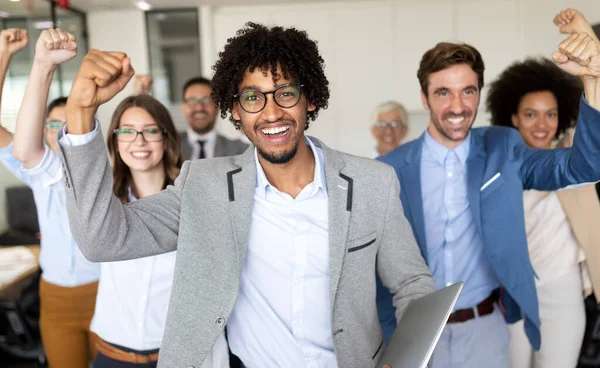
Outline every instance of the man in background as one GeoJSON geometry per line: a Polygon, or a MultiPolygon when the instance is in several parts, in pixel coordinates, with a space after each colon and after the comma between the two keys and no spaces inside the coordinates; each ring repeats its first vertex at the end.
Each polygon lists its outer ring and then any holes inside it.
{"type": "Polygon", "coordinates": [[[373,124],[371,128],[371,132],[376,141],[376,152],[373,157],[382,156],[393,150],[402,144],[403,140],[408,135],[408,115],[403,105],[395,101],[387,101],[377,106],[373,114],[373,124]]]}
{"type": "Polygon", "coordinates": [[[231,156],[243,153],[249,145],[239,140],[231,140],[222,135],[218,134],[215,129],[216,119],[219,112],[211,96],[212,90],[211,80],[203,77],[194,77],[186,82],[183,89],[183,94],[184,100],[181,106],[182,111],[188,122],[188,131],[180,133],[181,140],[181,152],[185,160],[209,158],[227,156],[231,156]]]}

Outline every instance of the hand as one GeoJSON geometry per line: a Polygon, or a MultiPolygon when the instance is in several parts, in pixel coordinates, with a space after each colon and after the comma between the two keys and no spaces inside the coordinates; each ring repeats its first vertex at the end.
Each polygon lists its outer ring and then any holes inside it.
{"type": "Polygon", "coordinates": [[[122,91],[134,74],[134,69],[132,68],[130,60],[125,53],[119,52],[107,52],[91,49],[84,58],[81,66],[74,80],[68,100],[67,109],[94,109],[113,98],[116,94],[122,91]]]}
{"type": "Polygon", "coordinates": [[[564,34],[586,33],[594,37],[595,34],[592,28],[585,18],[579,11],[575,9],[570,8],[562,11],[556,15],[554,19],[554,23],[559,27],[559,31],[564,34]]]}
{"type": "Polygon", "coordinates": [[[47,29],[42,32],[36,44],[36,47],[34,61],[39,62],[53,66],[55,66],[71,59],[77,55],[77,46],[75,38],[72,34],[65,32],[58,28],[56,29],[47,29]]]}
{"type": "Polygon", "coordinates": [[[11,59],[13,55],[20,50],[26,47],[28,40],[27,30],[23,29],[11,28],[0,31],[0,56],[5,56],[11,59]]]}
{"type": "Polygon", "coordinates": [[[134,95],[149,94],[150,94],[153,81],[152,77],[149,75],[137,75],[135,76],[134,85],[134,95]]]}
{"type": "Polygon", "coordinates": [[[554,62],[563,70],[572,75],[581,77],[583,79],[600,79],[600,46],[596,40],[586,33],[573,34],[561,43],[558,48],[559,50],[552,55],[554,62]]]}

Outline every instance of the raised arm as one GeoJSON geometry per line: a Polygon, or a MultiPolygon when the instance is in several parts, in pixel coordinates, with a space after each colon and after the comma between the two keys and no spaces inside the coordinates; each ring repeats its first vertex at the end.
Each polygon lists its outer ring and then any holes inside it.
{"type": "Polygon", "coordinates": [[[571,35],[559,45],[558,50],[552,56],[556,64],[567,73],[580,77],[583,83],[585,100],[581,100],[577,127],[573,141],[573,146],[568,149],[544,150],[535,150],[527,148],[522,144],[516,146],[517,154],[524,158],[521,170],[521,175],[525,189],[550,190],[555,190],[568,185],[586,182],[600,181],[600,45],[596,39],[586,33],[580,33],[571,35]]]}
{"type": "MultiPolygon", "coordinates": [[[[28,39],[27,36],[27,31],[23,29],[11,29],[0,30],[0,109],[1,107],[3,88],[8,69],[8,67],[13,55],[20,50],[26,47],[28,39]]],[[[13,141],[13,135],[2,126],[2,122],[0,120],[0,149],[7,146],[13,141]]]]}
{"type": "Polygon", "coordinates": [[[71,231],[82,252],[89,260],[98,262],[123,260],[145,257],[175,250],[177,245],[182,190],[189,166],[184,164],[176,183],[158,194],[141,199],[124,206],[113,193],[113,177],[102,136],[94,119],[98,106],[108,101],[124,88],[134,73],[128,57],[123,53],[113,53],[91,50],[85,57],[74,81],[67,104],[67,118],[66,133],[59,133],[59,142],[65,170],[65,183],[68,213],[71,231]]]}
{"type": "Polygon", "coordinates": [[[43,136],[47,100],[55,69],[60,64],[76,56],[77,48],[75,37],[71,34],[58,29],[47,29],[42,32],[36,44],[34,60],[27,84],[25,94],[18,114],[14,137],[13,154],[25,167],[30,168],[37,166],[45,155],[44,134],[43,136]]]}

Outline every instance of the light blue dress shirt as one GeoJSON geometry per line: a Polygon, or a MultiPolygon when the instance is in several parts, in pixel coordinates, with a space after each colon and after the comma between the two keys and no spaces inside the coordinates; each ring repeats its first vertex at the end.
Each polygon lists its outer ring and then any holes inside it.
{"type": "Polygon", "coordinates": [[[40,265],[42,272],[42,278],[49,283],[63,287],[75,287],[97,281],[100,273],[100,265],[89,261],[83,256],[71,234],[66,207],[66,200],[64,184],[62,180],[63,176],[62,163],[58,155],[46,146],[42,161],[35,167],[27,169],[12,155],[13,143],[0,149],[0,161],[18,178],[31,188],[34,196],[41,236],[40,265]]]}
{"type": "Polygon", "coordinates": [[[451,150],[437,142],[426,132],[425,134],[421,162],[421,179],[425,229],[428,258],[427,262],[434,277],[436,289],[440,289],[454,283],[461,281],[465,282],[464,289],[454,309],[472,308],[485,299],[500,285],[499,281],[484,251],[482,240],[477,232],[467,194],[467,160],[470,148],[471,134],[455,149],[451,150]]]}

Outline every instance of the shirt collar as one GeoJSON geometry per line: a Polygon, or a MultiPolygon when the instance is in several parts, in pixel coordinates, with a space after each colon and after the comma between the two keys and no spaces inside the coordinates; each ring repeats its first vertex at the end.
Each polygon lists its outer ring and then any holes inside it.
{"type": "MultiPolygon", "coordinates": [[[[443,166],[447,154],[450,149],[449,149],[438,142],[430,135],[427,128],[425,132],[424,141],[424,146],[425,152],[428,152],[439,164],[443,166]]],[[[465,164],[469,154],[470,148],[471,136],[470,130],[465,140],[463,140],[453,151],[458,156],[459,162],[463,165],[465,164]]]]}
{"type": "Polygon", "coordinates": [[[188,128],[187,131],[187,137],[190,144],[196,144],[196,142],[200,140],[206,142],[213,141],[217,140],[216,139],[217,134],[215,129],[214,129],[207,133],[202,135],[199,134],[190,128],[188,128]]]}
{"type": "MultiPolygon", "coordinates": [[[[316,194],[316,193],[321,188],[327,196],[327,188],[324,161],[324,155],[322,149],[316,147],[308,137],[304,137],[312,151],[315,158],[315,167],[313,183],[315,184],[312,192],[308,196],[310,197],[316,194]]],[[[275,189],[269,182],[258,159],[257,148],[254,149],[254,154],[257,171],[256,189],[258,189],[258,193],[262,199],[266,199],[266,194],[269,187],[275,189]]]]}

